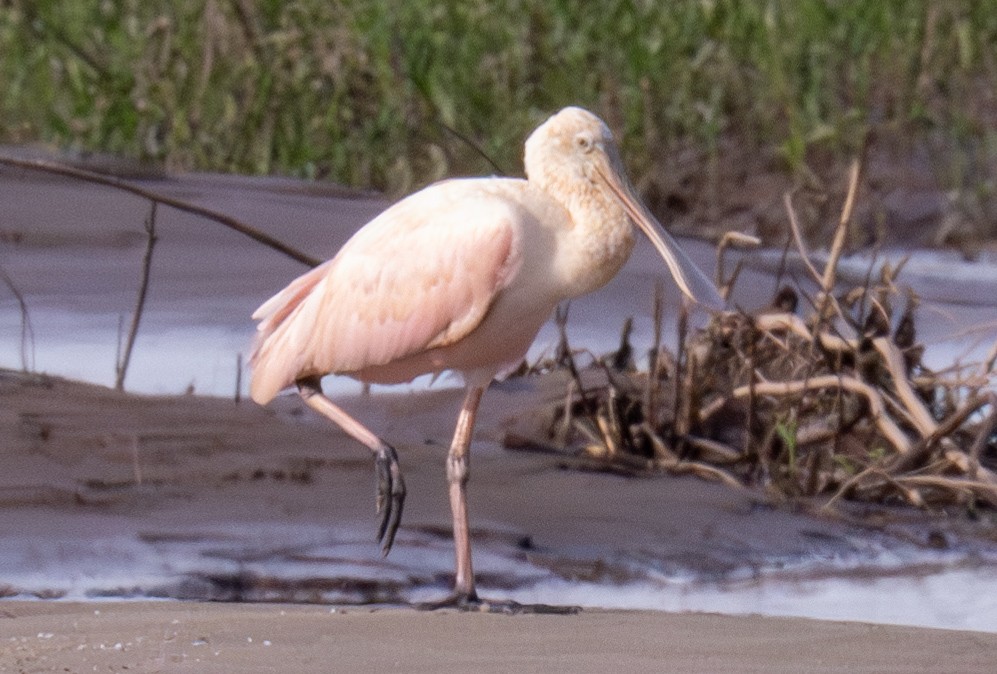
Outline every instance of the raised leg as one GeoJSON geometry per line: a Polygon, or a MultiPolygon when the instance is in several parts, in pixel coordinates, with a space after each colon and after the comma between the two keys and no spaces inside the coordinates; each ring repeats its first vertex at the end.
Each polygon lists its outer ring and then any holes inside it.
{"type": "Polygon", "coordinates": [[[406,491],[396,451],[381,439],[335,404],[323,394],[319,377],[308,377],[297,381],[300,397],[313,409],[335,423],[346,433],[369,448],[375,454],[375,464],[378,481],[376,503],[379,520],[377,538],[382,547],[382,555],[387,555],[390,551],[401,520],[406,491]]]}

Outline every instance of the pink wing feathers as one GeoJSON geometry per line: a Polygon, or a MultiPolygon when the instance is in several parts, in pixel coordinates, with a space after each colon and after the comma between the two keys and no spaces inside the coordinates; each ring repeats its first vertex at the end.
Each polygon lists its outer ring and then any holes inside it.
{"type": "Polygon", "coordinates": [[[354,372],[457,341],[473,330],[484,317],[495,298],[517,272],[522,259],[517,246],[516,207],[481,180],[456,180],[434,185],[395,204],[355,234],[333,259],[299,277],[258,309],[252,317],[260,321],[252,363],[251,397],[261,404],[268,401],[301,376],[354,372]]]}

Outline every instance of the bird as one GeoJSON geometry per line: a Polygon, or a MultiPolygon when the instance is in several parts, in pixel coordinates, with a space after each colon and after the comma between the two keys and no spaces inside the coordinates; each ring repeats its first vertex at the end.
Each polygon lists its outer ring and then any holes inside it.
{"type": "Polygon", "coordinates": [[[437,182],[396,202],[354,233],[332,258],[294,280],[252,313],[258,324],[251,359],[250,395],[263,406],[292,385],[306,404],[373,452],[376,473],[377,539],[385,556],[391,549],[401,520],[406,490],[396,449],[346,412],[322,392],[321,378],[339,374],[367,383],[403,383],[421,375],[450,371],[462,376],[465,391],[445,465],[453,528],[455,571],[453,593],[433,606],[478,607],[488,605],[477,594],[473,570],[466,494],[471,440],[481,399],[491,380],[519,365],[541,327],[560,303],[597,290],[617,274],[633,250],[637,229],[649,239],[663,259],[677,286],[686,297],[713,310],[724,305],[717,289],[641,202],[626,174],[613,133],[597,115],[580,107],[566,107],[547,119],[527,137],[523,155],[525,178],[495,177],[455,178],[437,182]]]}

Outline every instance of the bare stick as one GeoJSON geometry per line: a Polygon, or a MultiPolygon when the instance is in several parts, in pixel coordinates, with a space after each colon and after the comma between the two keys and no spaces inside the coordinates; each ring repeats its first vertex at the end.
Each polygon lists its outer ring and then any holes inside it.
{"type": "Polygon", "coordinates": [[[804,243],[794,208],[792,204],[791,193],[787,191],[783,197],[784,204],[789,218],[790,226],[794,241],[801,256],[802,260],[810,274],[816,282],[821,283],[821,276],[812,263],[809,258],[809,254],[804,243]]]}
{"type": "Polygon", "coordinates": [[[243,366],[243,360],[242,353],[240,352],[236,354],[236,370],[235,387],[234,402],[238,405],[241,401],[242,378],[243,366]]]}
{"type": "Polygon", "coordinates": [[[936,475],[911,475],[892,478],[894,481],[900,484],[941,489],[949,491],[964,491],[985,499],[991,504],[997,504],[997,486],[990,483],[961,478],[936,475]]]}
{"type": "Polygon", "coordinates": [[[4,270],[0,269],[0,278],[10,290],[18,303],[21,316],[21,355],[22,371],[31,372],[34,368],[34,332],[26,302],[22,294],[11,278],[4,270]]]}
{"type": "Polygon", "coordinates": [[[21,159],[0,155],[0,164],[2,164],[74,178],[119,189],[167,206],[213,220],[306,265],[316,267],[321,261],[302,252],[237,219],[223,213],[189,203],[179,199],[163,195],[122,179],[49,161],[21,159]]]}
{"type": "Polygon", "coordinates": [[[659,467],[674,475],[694,475],[703,479],[710,479],[721,482],[727,486],[738,491],[746,491],[745,485],[725,471],[712,465],[694,461],[681,460],[674,463],[659,462],[659,467]]]}
{"type": "Polygon", "coordinates": [[[656,428],[658,424],[657,403],[657,395],[660,387],[659,378],[661,340],[662,336],[663,306],[663,286],[660,280],[655,283],[653,310],[653,341],[651,350],[649,354],[648,377],[645,394],[645,404],[646,416],[651,422],[651,426],[656,428]]]}
{"type": "Polygon", "coordinates": [[[131,324],[125,346],[116,369],[116,379],[115,388],[120,391],[123,387],[131,355],[141,319],[147,294],[150,276],[153,250],[156,242],[155,221],[158,203],[152,200],[149,216],[145,223],[145,228],[148,236],[146,250],[143,258],[140,285],[131,324]]]}
{"type": "MultiPolygon", "coordinates": [[[[946,418],[941,424],[936,424],[934,431],[917,442],[909,453],[900,457],[887,467],[894,474],[907,472],[921,467],[928,461],[936,444],[940,441],[949,437],[971,416],[983,407],[994,402],[997,397],[991,395],[980,397],[973,396],[969,402],[946,418]]],[[[963,458],[961,470],[965,473],[975,472],[979,466],[978,455],[974,455],[971,451],[968,455],[960,450],[959,455],[963,458]]]]}
{"type": "Polygon", "coordinates": [[[926,437],[935,434],[938,429],[938,425],[922,401],[914,392],[906,375],[906,369],[902,355],[897,347],[886,336],[873,339],[873,344],[884,360],[892,376],[896,393],[904,405],[911,419],[921,435],[926,437]]]}
{"type": "Polygon", "coordinates": [[[862,166],[861,158],[855,158],[852,163],[849,170],[849,185],[845,203],[842,210],[823,276],[820,280],[821,286],[825,294],[830,294],[834,287],[838,262],[843,251],[855,203],[862,166]]]}
{"type": "MultiPolygon", "coordinates": [[[[755,385],[758,376],[756,360],[757,340],[753,339],[749,342],[746,357],[746,367],[748,379],[748,406],[745,422],[745,436],[746,440],[745,453],[750,457],[755,449],[754,434],[757,418],[757,399],[755,385]]],[[[759,461],[766,465],[767,470],[768,457],[758,452],[759,461]]],[[[762,451],[767,453],[767,448],[763,446],[762,451]]]]}
{"type": "MultiPolygon", "coordinates": [[[[790,313],[766,313],[754,317],[756,327],[764,333],[785,331],[793,333],[809,342],[813,342],[815,336],[800,317],[790,313]]],[[[816,340],[824,349],[837,353],[858,350],[858,340],[849,340],[839,336],[831,334],[825,331],[816,331],[816,340]]]]}
{"type": "Polygon", "coordinates": [[[651,442],[654,453],[654,457],[656,461],[671,464],[678,461],[678,455],[673,452],[664,442],[656,430],[646,420],[642,425],[642,429],[646,436],[651,442]]]}
{"type": "Polygon", "coordinates": [[[990,436],[997,427],[997,394],[990,392],[984,397],[984,402],[989,403],[991,407],[991,411],[984,421],[980,424],[977,437],[970,449],[969,455],[973,461],[975,466],[979,466],[979,459],[983,450],[987,443],[990,436]]]}
{"type": "Polygon", "coordinates": [[[686,339],[688,326],[688,306],[682,297],[677,326],[678,338],[675,366],[674,396],[673,405],[673,443],[681,436],[690,430],[684,423],[684,410],[683,381],[686,375],[687,361],[686,339]]]}
{"type": "Polygon", "coordinates": [[[557,446],[563,449],[567,446],[568,439],[573,425],[573,412],[574,396],[577,384],[575,380],[571,378],[568,382],[565,396],[563,413],[561,416],[561,421],[556,425],[552,439],[557,446]]]}
{"type": "Polygon", "coordinates": [[[802,392],[827,388],[844,389],[862,395],[869,403],[871,413],[877,426],[898,453],[905,454],[910,450],[910,441],[887,414],[883,400],[877,391],[867,384],[853,377],[830,375],[823,375],[814,378],[781,382],[757,382],[751,385],[742,385],[731,392],[734,398],[743,398],[753,394],[777,396],[795,395],[802,392]]]}
{"type": "Polygon", "coordinates": [[[882,471],[881,465],[876,464],[867,467],[844,482],[834,494],[821,507],[821,511],[828,511],[835,502],[841,498],[851,489],[857,486],[861,480],[872,474],[878,474],[885,477],[882,471]]]}
{"type": "Polygon", "coordinates": [[[715,278],[715,283],[726,300],[740,270],[740,262],[729,279],[726,276],[726,252],[729,247],[744,248],[756,248],[762,243],[759,238],[736,231],[725,232],[718,244],[716,256],[717,264],[715,278]]]}

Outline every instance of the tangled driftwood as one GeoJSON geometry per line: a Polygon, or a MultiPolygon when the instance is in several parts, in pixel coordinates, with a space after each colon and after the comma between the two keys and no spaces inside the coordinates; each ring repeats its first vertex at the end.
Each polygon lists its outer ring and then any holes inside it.
{"type": "MultiPolygon", "coordinates": [[[[554,444],[580,446],[580,461],[618,471],[665,471],[717,479],[736,487],[757,486],[781,497],[818,497],[829,507],[841,498],[886,502],[899,501],[922,507],[943,504],[997,507],[997,395],[993,387],[997,344],[985,363],[935,373],[924,365],[914,329],[918,299],[895,284],[899,269],[884,268],[878,278],[841,292],[835,280],[861,168],[857,162],[852,168],[849,191],[826,267],[819,271],[809,261],[789,195],[785,198],[793,239],[817,290],[812,296],[784,287],[768,309],[754,314],[733,310],[718,315],[698,334],[686,336],[685,317],[680,317],[678,354],[673,355],[655,345],[646,371],[634,370],[626,325],[619,352],[593,362],[592,368],[603,371],[598,386],[585,385],[565,337],[552,364],[567,368],[572,374],[564,401],[552,415],[547,439],[554,444]]],[[[734,284],[739,268],[727,279],[719,278],[726,293],[734,284]]],[[[718,269],[722,276],[725,244],[720,246],[718,269]]]]}

